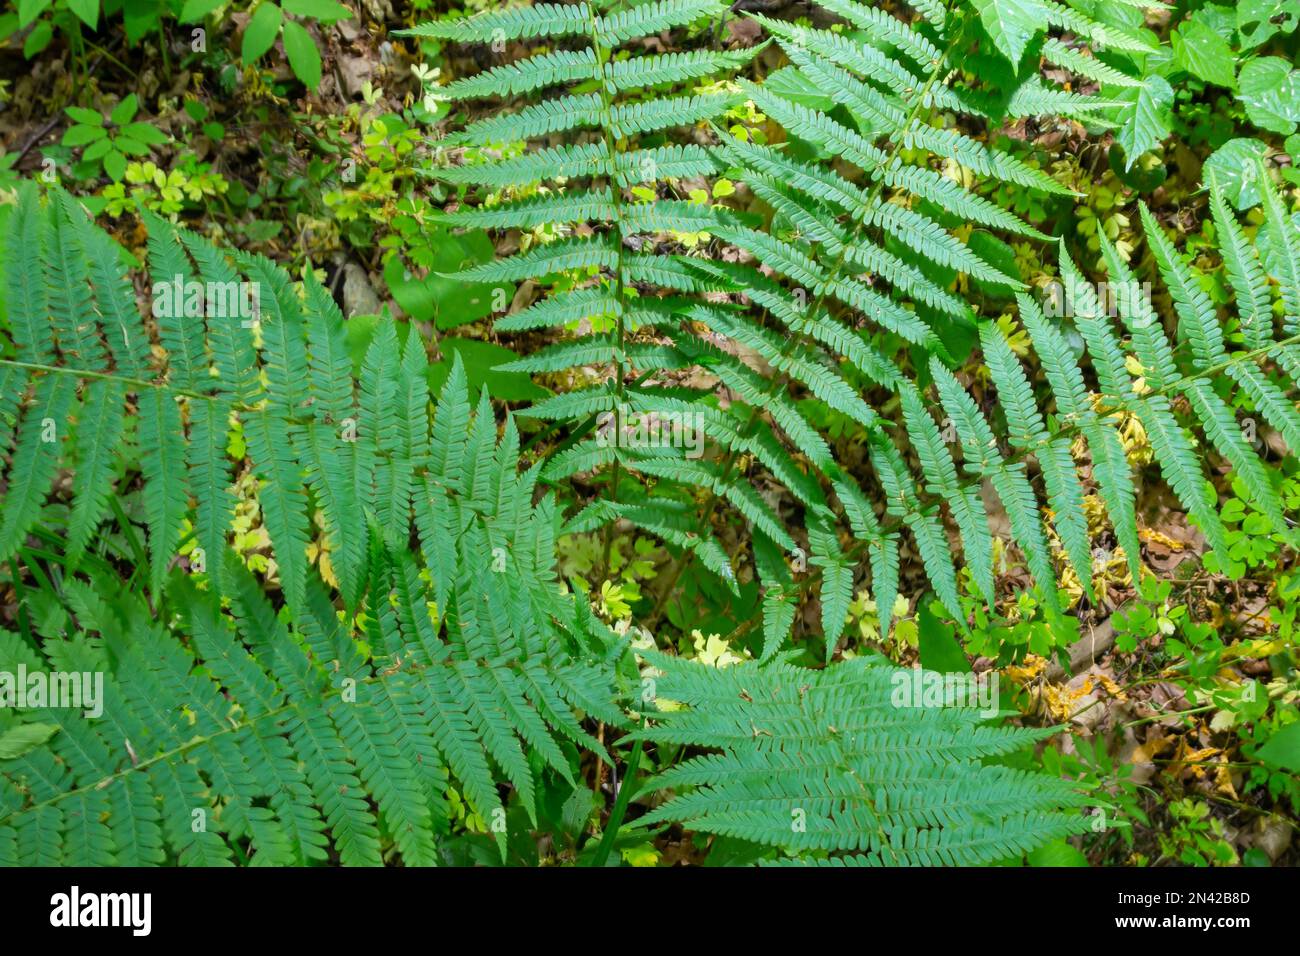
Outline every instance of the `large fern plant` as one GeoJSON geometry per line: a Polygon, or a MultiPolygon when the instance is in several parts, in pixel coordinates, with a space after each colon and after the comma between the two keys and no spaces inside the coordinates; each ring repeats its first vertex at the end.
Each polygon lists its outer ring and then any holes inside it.
{"type": "MultiPolygon", "coordinates": [[[[602,753],[580,724],[579,714],[619,723],[607,632],[557,587],[552,546],[558,519],[551,499],[535,500],[536,470],[519,473],[517,433],[508,421],[502,436],[485,398],[474,414],[460,365],[454,367],[430,423],[424,344],[414,333],[402,351],[391,324],[380,328],[358,381],[347,356],[341,314],[310,276],[302,304],[281,270],[247,259],[249,273],[269,281],[277,302],[246,332],[237,318],[213,319],[208,335],[158,319],[168,377],[143,359],[150,342],[112,242],[62,193],[43,208],[29,189],[14,216],[9,300],[21,361],[6,362],[7,398],[26,407],[19,416],[4,508],[10,555],[62,577],[56,589],[73,613],[62,625],[42,628],[39,654],[17,633],[4,632],[0,668],[108,673],[102,719],[92,720],[55,708],[21,712],[51,743],[1,762],[0,859],[44,863],[228,862],[237,855],[281,865],[324,859],[329,842],[344,863],[379,863],[382,848],[395,848],[410,865],[437,861],[435,834],[448,830],[449,771],[471,810],[490,823],[503,812],[494,781],[508,780],[532,814],[535,775],[543,770],[573,779],[565,740],[602,753]],[[112,551],[87,547],[102,518],[118,462],[138,456],[153,568],[152,602],[116,591],[112,551]],[[231,463],[226,449],[231,413],[241,424],[276,560],[286,612],[278,615],[258,580],[228,548],[231,463]],[[310,512],[331,530],[339,598],[305,564],[310,512]],[[188,516],[210,557],[190,574],[170,569],[188,516]],[[67,527],[67,547],[42,559],[26,544],[24,532],[39,522],[41,530],[67,527]],[[74,472],[71,508],[41,507],[58,468],[74,472]],[[102,359],[102,339],[127,341],[111,370],[102,359]],[[408,548],[413,513],[426,545],[423,555],[408,548]],[[87,282],[86,261],[98,250],[103,271],[87,282]],[[46,310],[55,320],[57,343],[43,337],[46,310]],[[48,429],[75,421],[72,437],[48,429]],[[40,248],[45,261],[22,261],[40,248]]],[[[226,258],[198,239],[154,221],[151,248],[155,277],[189,275],[188,246],[204,275],[235,276],[226,258]]],[[[0,739],[15,729],[12,711],[0,711],[0,739]]]]}
{"type": "MultiPolygon", "coordinates": [[[[485,395],[474,408],[458,362],[437,396],[428,393],[426,342],[414,328],[401,341],[392,322],[381,322],[357,372],[338,308],[308,271],[300,285],[267,260],[224,253],[198,237],[148,216],[150,283],[155,296],[174,282],[259,283],[262,307],[251,319],[158,308],[146,323],[120,249],[67,194],[27,186],[9,217],[5,297],[14,357],[0,359],[5,381],[3,505],[8,581],[20,603],[16,630],[0,630],[0,674],[101,675],[104,690],[90,714],[49,701],[0,711],[0,862],[7,864],[435,863],[443,859],[451,830],[475,826],[504,852],[513,807],[536,825],[540,791],[554,779],[578,788],[591,760],[609,760],[593,726],[629,727],[640,717],[644,736],[669,743],[681,737],[643,694],[625,644],[556,578],[554,542],[562,524],[554,498],[538,489],[541,463],[521,472],[519,436],[510,417],[500,429],[485,395]],[[260,560],[231,534],[236,485],[256,502],[270,542],[260,560]]],[[[1021,744],[1024,734],[972,730],[963,777],[992,792],[1032,792],[1052,819],[1009,831],[1000,846],[1009,852],[1079,825],[1066,792],[1046,777],[1015,780],[974,760],[1021,744]]],[[[944,833],[983,823],[955,811],[950,816],[899,816],[888,824],[899,847],[960,839],[944,833]]],[[[818,723],[845,723],[838,708],[876,713],[878,686],[840,670],[846,695],[805,704],[818,723]]],[[[934,723],[922,710],[868,722],[909,747],[934,723]]],[[[840,792],[839,772],[812,767],[799,783],[823,807],[840,792]]],[[[774,839],[775,830],[751,838],[794,852],[878,845],[774,839]]],[[[691,681],[726,697],[738,676],[702,669],[691,681]]],[[[725,708],[696,743],[731,747],[725,708]]],[[[822,758],[815,737],[782,742],[782,753],[822,758]]],[[[953,713],[942,724],[961,737],[970,721],[953,713]]],[[[755,689],[777,678],[764,670],[755,689]]]]}
{"type": "MultiPolygon", "coordinates": [[[[0,712],[0,861],[8,863],[437,862],[466,818],[504,851],[509,807],[533,821],[549,781],[579,787],[593,760],[608,760],[600,727],[629,728],[636,747],[694,748],[654,780],[655,805],[638,826],[672,823],[752,843],[766,860],[854,864],[978,863],[1010,858],[1082,826],[1070,785],[1010,769],[1006,756],[1043,734],[981,726],[970,711],[892,706],[893,670],[874,658],[798,668],[782,653],[807,588],[818,583],[823,656],[832,659],[860,574],[887,616],[910,549],[948,612],[963,621],[963,586],[994,602],[994,506],[1004,511],[1041,603],[1053,611],[1068,567],[1091,597],[1091,547],[1083,497],[1096,489],[1131,571],[1140,573],[1136,469],[1120,436],[1139,423],[1163,476],[1213,549],[1226,540],[1202,457],[1221,456],[1280,530],[1288,513],[1236,415],[1248,408],[1298,448],[1300,416],[1289,394],[1300,373],[1300,236],[1283,198],[1260,169],[1263,227],[1242,225],[1212,181],[1209,212],[1236,313],[1224,324],[1199,275],[1144,206],[1145,249],[1128,259],[1102,235],[1098,264],[1058,255],[1068,314],[1058,321],[973,236],[984,230],[1042,243],[1049,238],[969,186],[979,177],[1069,199],[1031,160],[957,133],[950,117],[997,122],[978,81],[959,70],[973,20],[1010,26],[998,3],[920,4],[916,22],[849,0],[827,1],[817,26],[754,17],[773,40],[762,81],[726,80],[753,52],[715,50],[707,32],[726,11],[708,0],[636,4],[539,4],[426,25],[413,32],[510,52],[521,40],[550,46],[444,87],[453,101],[502,99],[485,117],[445,136],[441,178],[458,190],[451,225],[502,231],[523,250],[459,275],[468,282],[532,282],[541,297],[494,323],[524,344],[513,370],[545,375],[558,394],[515,413],[545,431],[547,453],[524,470],[514,418],[500,427],[486,397],[473,405],[459,364],[436,396],[429,391],[430,347],[417,326],[381,321],[355,368],[346,322],[309,270],[300,284],[265,258],[227,253],[146,213],[150,290],[258,288],[254,315],[162,307],[143,317],[129,259],[69,195],[24,187],[8,221],[0,371],[0,557],[18,608],[14,631],[0,632],[0,668],[106,674],[102,718],[53,707],[0,712]],[[731,585],[751,571],[763,585],[763,660],[721,670],[641,651],[653,675],[555,574],[555,541],[562,532],[612,532],[619,521],[651,531],[681,554],[660,601],[692,560],[731,585]],[[611,438],[604,416],[624,412],[703,428],[705,450],[611,438]],[[1012,290],[1028,348],[979,314],[986,286],[1012,290]],[[698,178],[725,174],[746,184],[746,205],[683,198],[698,178]],[[679,54],[646,53],[636,39],[670,30],[700,43],[679,54]],[[962,328],[979,343],[977,392],[956,368],[962,328]],[[252,506],[266,546],[231,533],[252,506]],[[565,519],[570,487],[598,489],[565,519]],[[731,554],[726,521],[750,525],[731,554]],[[539,330],[561,330],[553,345],[530,347],[539,330]],[[1099,277],[1122,292],[1112,303],[1097,296],[1099,277]],[[794,559],[806,547],[814,568],[796,576],[794,559]],[[1138,282],[1159,278],[1160,296],[1145,298],[1138,282]]],[[[1033,3],[1077,39],[1043,41],[1042,56],[1096,79],[1077,37],[1141,45],[1139,36],[1084,20],[1074,6],[1033,3]]],[[[1031,83],[1002,111],[1100,115],[1107,104],[1031,83]]],[[[618,828],[630,791],[622,792],[607,827],[618,828]]]]}
{"type": "MultiPolygon", "coordinates": [[[[1169,400],[1186,391],[1209,441],[1255,487],[1265,480],[1257,456],[1231,424],[1230,397],[1205,386],[1207,344],[1175,375],[1157,317],[1137,296],[1121,296],[1127,347],[1074,263],[1062,262],[1065,285],[1096,376],[1067,345],[1066,328],[1043,320],[1022,284],[970,239],[984,230],[1043,241],[1043,233],[962,184],[981,178],[1066,197],[1069,191],[1028,161],[959,133],[953,117],[989,121],[981,89],[969,85],[953,55],[966,47],[971,16],[989,27],[988,7],[926,5],[915,24],[851,0],[822,4],[841,23],[830,29],[753,16],[778,43],[789,65],[764,81],[733,84],[786,143],[715,124],[679,133],[683,146],[638,148],[631,113],[697,122],[698,112],[657,110],[658,102],[699,103],[689,94],[622,105],[626,87],[605,78],[612,48],[634,31],[613,32],[609,23],[684,24],[710,11],[706,6],[647,4],[610,17],[552,4],[424,25],[415,33],[477,43],[491,37],[580,36],[593,55],[542,53],[448,85],[448,97],[517,96],[569,83],[604,85],[606,94],[560,95],[496,114],[442,140],[475,150],[437,175],[487,192],[466,192],[452,224],[526,232],[544,218],[573,224],[586,238],[543,244],[461,275],[471,281],[534,279],[554,292],[495,323],[498,334],[562,326],[578,333],[510,367],[580,384],[523,412],[569,428],[542,475],[551,480],[609,469],[607,491],[571,520],[568,530],[592,530],[621,519],[655,533],[728,581],[748,559],[764,588],[764,657],[774,654],[789,634],[802,588],[818,579],[825,655],[829,658],[844,628],[859,556],[867,557],[876,605],[888,614],[898,587],[901,532],[906,530],[941,601],[962,621],[960,569],[989,604],[994,603],[994,541],[983,485],[991,486],[1046,609],[1060,610],[1056,588],[1066,563],[1091,598],[1092,546],[1084,517],[1081,466],[1088,465],[1124,555],[1136,576],[1140,554],[1132,472],[1117,427],[1131,413],[1145,426],[1172,487],[1214,547],[1224,539],[1188,435],[1169,400]],[[982,325],[977,335],[1005,412],[990,421],[953,374],[952,329],[977,326],[967,290],[971,282],[1016,290],[1039,366],[1026,373],[997,326],[982,325]],[[590,434],[597,417],[625,406],[643,416],[697,415],[712,443],[701,461],[672,448],[619,447],[590,434]],[[678,178],[707,171],[738,170],[760,205],[745,211],[680,201],[678,178]],[[850,422],[868,449],[870,469],[845,468],[816,423],[828,415],[850,422]],[[726,554],[712,538],[722,502],[734,507],[752,528],[752,556],[726,554]],[[476,161],[502,139],[526,143],[524,153],[502,161],[476,161]],[[806,547],[817,571],[796,583],[785,560],[806,547]],[[1034,392],[1042,379],[1058,413],[1044,418],[1034,392]],[[710,243],[685,248],[673,238],[681,230],[706,233],[710,243]],[[1148,372],[1137,395],[1125,360],[1130,355],[1148,372]],[[532,191],[541,196],[498,203],[500,190],[532,191]],[[665,150],[692,163],[662,167],[654,158],[665,150]],[[960,533],[962,561],[954,560],[948,527],[960,533]],[[782,487],[777,507],[755,487],[782,487]],[[597,128],[592,145],[574,141],[587,126],[597,128]],[[926,404],[931,395],[943,411],[937,422],[926,404]]],[[[1044,4],[1046,24],[1124,51],[1148,51],[1147,40],[1118,22],[1101,24],[1066,6],[1044,4]]],[[[1247,396],[1286,435],[1291,407],[1266,377],[1237,370],[1247,396]]],[[[1181,261],[1147,218],[1158,269],[1181,302],[1194,292],[1181,261]]],[[[1051,38],[1042,52],[1090,79],[1105,65],[1051,38]]],[[[662,57],[623,60],[629,73],[688,83],[698,74],[668,69],[662,57]]],[[[1008,114],[1064,109],[1061,99],[1036,86],[1008,114]]],[[[1129,266],[1107,245],[1103,265],[1114,288],[1136,283],[1129,266]]],[[[1071,94],[1070,113],[1093,115],[1112,104],[1071,94]]],[[[706,51],[687,58],[722,65],[726,54],[706,51]]],[[[1281,515],[1272,493],[1262,499],[1276,521],[1281,515]]]]}
{"type": "Polygon", "coordinates": [[[698,92],[703,74],[735,65],[735,54],[707,49],[672,55],[619,55],[616,48],[635,36],[723,12],[709,2],[649,3],[606,16],[583,4],[545,4],[422,25],[411,33],[471,43],[565,37],[584,49],[542,52],[448,84],[441,92],[450,99],[505,98],[500,111],[440,140],[457,161],[434,174],[465,189],[463,206],[446,218],[452,225],[528,232],[542,222],[565,224],[581,237],[542,243],[457,276],[475,282],[532,280],[550,291],[529,307],[496,320],[497,334],[567,327],[577,333],[509,366],[573,386],[522,413],[567,428],[542,474],[550,482],[580,474],[602,476],[605,492],[569,522],[568,531],[589,531],[625,521],[658,535],[684,555],[659,596],[664,599],[691,558],[731,583],[744,556],[725,553],[712,527],[726,504],[753,527],[753,563],[764,587],[765,657],[775,653],[789,633],[798,601],[785,558],[807,549],[823,572],[822,621],[828,659],[843,630],[854,575],[839,542],[844,525],[868,548],[879,607],[892,608],[899,566],[898,536],[888,530],[808,412],[811,403],[872,437],[888,473],[890,509],[913,529],[932,575],[948,599],[957,588],[942,525],[920,502],[920,490],[899,456],[886,453],[888,430],[864,385],[892,394],[909,387],[896,359],[901,348],[945,357],[944,324],[974,325],[972,309],[940,276],[946,269],[998,284],[1020,285],[952,228],[959,221],[1044,239],[1033,227],[931,166],[945,162],[1044,193],[1070,192],[1032,165],[935,124],[944,111],[978,113],[974,97],[949,84],[960,21],[933,7],[921,28],[849,0],[826,7],[850,21],[855,33],[815,30],[757,16],[794,64],[783,82],[726,84],[791,136],[858,168],[851,173],[760,141],[736,123],[717,121],[731,98],[698,92]],[[625,410],[642,418],[698,422],[710,442],[698,459],[677,448],[610,442],[596,427],[600,419],[625,410]],[[740,168],[749,187],[779,217],[780,229],[737,209],[680,199],[682,178],[740,168]],[[757,489],[777,484],[789,495],[795,520],[786,520],[757,489]],[[834,115],[802,103],[811,88],[833,98],[834,115]],[[525,151],[485,162],[492,149],[523,141],[525,151]],[[682,233],[706,234],[707,245],[683,245],[682,233]],[[550,95],[544,91],[568,85],[583,92],[550,95]]]}

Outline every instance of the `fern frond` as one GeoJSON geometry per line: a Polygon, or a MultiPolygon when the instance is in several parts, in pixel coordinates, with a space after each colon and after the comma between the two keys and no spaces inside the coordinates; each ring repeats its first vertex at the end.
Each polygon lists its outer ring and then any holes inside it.
{"type": "MultiPolygon", "coordinates": [[[[103,735],[81,714],[58,715],[63,731],[49,743],[0,768],[4,788],[21,783],[19,800],[0,803],[0,848],[22,862],[226,864],[239,852],[265,864],[298,864],[327,858],[331,842],[345,864],[378,864],[391,846],[410,865],[438,863],[438,841],[449,825],[446,791],[453,778],[473,809],[491,822],[499,809],[495,766],[532,809],[538,784],[524,746],[569,780],[574,772],[555,735],[586,743],[575,707],[620,724],[609,665],[590,649],[603,639],[585,626],[571,598],[553,590],[555,508],[532,506],[532,475],[518,473],[519,438],[509,423],[500,443],[489,410],[470,414],[463,369],[457,364],[441,397],[429,447],[430,480],[464,516],[447,527],[445,546],[457,553],[453,563],[431,562],[428,570],[446,586],[437,621],[429,613],[427,587],[410,555],[389,552],[382,533],[370,537],[367,637],[374,659],[362,656],[313,574],[294,587],[270,488],[260,496],[293,617],[277,615],[251,573],[228,550],[221,553],[231,610],[186,579],[170,578],[191,641],[177,642],[146,618],[147,610],[133,594],[119,599],[123,619],[107,612],[94,587],[68,579],[68,597],[81,629],[98,632],[114,662],[67,658],[99,643],[52,641],[44,646],[49,666],[72,665],[107,672],[103,735]],[[505,574],[491,570],[493,538],[511,558],[505,574]],[[204,814],[206,827],[191,827],[195,812],[204,814]]],[[[325,422],[308,422],[305,436],[283,433],[284,423],[263,410],[245,415],[250,455],[283,472],[292,440],[318,453],[327,448],[325,422]]],[[[326,506],[353,482],[326,465],[311,479],[326,506]]],[[[37,390],[61,402],[72,400],[72,377],[48,374],[37,390]]],[[[148,470],[171,468],[170,448],[183,436],[177,419],[170,440],[145,453],[158,459],[148,470]]],[[[423,441],[408,433],[405,447],[418,453],[423,441]]],[[[154,389],[152,401],[177,404],[166,392],[154,389]]],[[[385,374],[401,380],[403,369],[387,365],[385,374]]]]}
{"type": "Polygon", "coordinates": [[[734,837],[829,861],[852,859],[838,854],[862,854],[861,862],[890,865],[927,864],[971,865],[1020,854],[1047,838],[1080,831],[1087,821],[1067,810],[1083,800],[1060,780],[984,764],[979,758],[1023,745],[1035,732],[978,726],[974,709],[914,706],[900,690],[922,686],[913,676],[942,677],[894,669],[874,659],[856,659],[819,672],[781,663],[736,665],[720,671],[655,655],[657,697],[685,705],[670,711],[652,711],[653,725],[637,735],[646,739],[716,748],[722,753],[690,759],[661,775],[652,785],[673,792],[668,802],[637,821],[646,827],[666,820],[683,819],[691,829],[734,837]]]}

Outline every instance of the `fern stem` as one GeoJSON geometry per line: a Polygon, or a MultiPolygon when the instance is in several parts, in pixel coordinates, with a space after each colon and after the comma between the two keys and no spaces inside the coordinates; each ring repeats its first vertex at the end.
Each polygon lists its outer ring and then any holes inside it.
{"type": "MultiPolygon", "coordinates": [[[[626,335],[625,311],[623,211],[622,190],[615,176],[610,176],[610,196],[617,242],[614,283],[614,297],[619,306],[616,322],[615,384],[616,396],[616,413],[620,421],[625,394],[625,368],[624,364],[626,335]]],[[[603,75],[605,63],[613,52],[601,45],[596,8],[594,3],[591,8],[591,40],[595,62],[595,80],[600,91],[602,115],[601,129],[603,141],[613,169],[617,169],[618,142],[611,136],[613,100],[603,75]]],[[[603,531],[602,563],[596,581],[603,581],[609,572],[615,522],[608,522],[603,531]]],[[[609,493],[611,502],[617,503],[622,462],[616,455],[613,462],[609,493]]]]}
{"type": "MultiPolygon", "coordinates": [[[[256,410],[256,406],[235,401],[224,396],[205,393],[171,385],[167,383],[148,380],[116,373],[77,368],[56,366],[10,359],[0,359],[0,366],[8,366],[46,373],[57,373],[82,378],[110,381],[140,388],[154,389],[168,392],[173,395],[191,399],[223,402],[238,410],[256,410]]],[[[298,419],[288,416],[283,416],[289,421],[297,421],[298,419]]],[[[302,418],[304,422],[310,419],[302,418]]]]}
{"type": "Polygon", "coordinates": [[[638,739],[635,743],[628,761],[623,782],[619,788],[615,802],[595,854],[590,865],[597,868],[604,867],[616,840],[618,833],[637,784],[636,776],[643,750],[643,741],[638,739]]]}

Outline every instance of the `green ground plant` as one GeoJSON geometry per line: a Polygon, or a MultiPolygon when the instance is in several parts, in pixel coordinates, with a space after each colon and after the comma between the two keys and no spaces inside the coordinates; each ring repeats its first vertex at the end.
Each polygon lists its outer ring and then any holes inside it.
{"type": "Polygon", "coordinates": [[[116,4],[18,3],[12,40],[32,58],[66,55],[84,77],[156,49],[164,79],[184,30],[222,28],[229,37],[183,59],[188,79],[137,93],[65,84],[50,146],[21,145],[0,189],[0,865],[656,865],[663,861],[805,866],[1170,864],[1259,866],[1295,855],[1262,829],[1294,826],[1300,756],[1296,452],[1300,447],[1300,224],[1296,204],[1293,3],[1160,4],[1129,0],[826,0],[789,9],[705,0],[583,0],[480,5],[391,16],[372,63],[352,56],[381,12],[314,0],[171,4],[116,36],[116,4]],[[91,674],[103,683],[94,701],[8,700],[3,675],[91,674]]]}

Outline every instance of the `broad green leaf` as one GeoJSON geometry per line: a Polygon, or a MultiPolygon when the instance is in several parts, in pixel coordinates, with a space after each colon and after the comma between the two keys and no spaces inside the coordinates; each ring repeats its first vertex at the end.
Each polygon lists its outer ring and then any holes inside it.
{"type": "Polygon", "coordinates": [[[315,42],[305,28],[291,20],[286,20],[283,25],[283,39],[286,55],[295,76],[313,91],[319,86],[321,75],[321,57],[315,42]]]}
{"type": "Polygon", "coordinates": [[[1287,60],[1277,57],[1262,57],[1250,61],[1241,69],[1238,79],[1240,97],[1252,122],[1261,128],[1285,135],[1293,133],[1300,118],[1300,73],[1293,69],[1287,60]]]}
{"type": "Polygon", "coordinates": [[[242,61],[246,66],[254,63],[272,47],[279,32],[283,18],[281,8],[272,3],[264,1],[256,10],[245,28],[241,52],[242,61]]]}
{"type": "Polygon", "coordinates": [[[1229,88],[1235,88],[1235,60],[1233,52],[1227,41],[1202,19],[1196,17],[1173,32],[1171,40],[1177,64],[1195,76],[1210,83],[1229,88]]]}
{"type": "Polygon", "coordinates": [[[1252,50],[1264,43],[1277,33],[1291,34],[1300,22],[1300,0],[1238,0],[1236,11],[1236,26],[1243,50],[1252,50]]]}
{"type": "Polygon", "coordinates": [[[0,760],[14,759],[42,745],[54,735],[59,729],[56,725],[39,723],[19,724],[0,734],[0,760]]]}
{"type": "Polygon", "coordinates": [[[119,102],[110,115],[110,121],[117,126],[124,126],[132,121],[138,109],[138,100],[135,94],[130,94],[119,102]]]}
{"type": "Polygon", "coordinates": [[[63,146],[72,147],[83,146],[106,137],[107,133],[104,128],[96,126],[74,125],[66,130],[61,140],[63,146]]]}
{"type": "Polygon", "coordinates": [[[165,134],[150,124],[141,122],[132,122],[123,127],[122,133],[130,137],[137,142],[147,145],[157,146],[167,144],[170,140],[165,134]]]}
{"type": "Polygon", "coordinates": [[[1264,142],[1251,138],[1236,138],[1230,140],[1213,153],[1204,163],[1202,176],[1207,183],[1213,175],[1226,197],[1240,212],[1260,204],[1262,197],[1257,178],[1260,161],[1267,157],[1268,149],[1264,142]]]}
{"type": "Polygon", "coordinates": [[[125,174],[127,163],[126,155],[116,149],[112,149],[103,156],[103,165],[105,170],[114,181],[121,181],[125,174]]]}
{"type": "Polygon", "coordinates": [[[979,16],[981,23],[999,51],[1003,53],[1014,65],[1018,66],[1029,42],[1039,30],[1046,27],[1045,12],[1035,0],[972,0],[972,4],[979,16]]]}
{"type": "Polygon", "coordinates": [[[348,8],[332,0],[283,0],[282,5],[284,11],[292,15],[306,17],[326,23],[331,23],[352,18],[354,14],[348,8]]]}
{"type": "Polygon", "coordinates": [[[98,111],[82,107],[74,106],[65,107],[65,112],[80,124],[92,126],[102,126],[104,122],[103,117],[98,111]]]}
{"type": "Polygon", "coordinates": [[[120,151],[128,155],[137,156],[147,156],[150,151],[148,147],[128,135],[123,134],[114,138],[113,145],[120,151]]]}
{"type": "Polygon", "coordinates": [[[509,305],[516,291],[512,283],[474,283],[446,277],[439,274],[454,272],[494,260],[494,246],[485,231],[473,230],[453,235],[440,227],[429,227],[426,235],[428,244],[427,255],[420,256],[429,272],[422,279],[412,273],[398,255],[391,256],[384,266],[384,277],[394,298],[404,311],[422,321],[434,321],[439,329],[451,329],[480,320],[509,305]]]}
{"type": "Polygon", "coordinates": [[[83,161],[90,161],[100,159],[113,149],[113,142],[106,136],[97,140],[87,147],[82,154],[83,161]]]}
{"type": "Polygon", "coordinates": [[[1089,865],[1087,858],[1084,854],[1064,839],[1058,839],[1045,844],[1030,852],[1026,858],[1030,867],[1085,867],[1089,865]]]}
{"type": "Polygon", "coordinates": [[[126,0],[120,7],[124,31],[129,45],[137,44],[146,37],[157,32],[161,23],[163,4],[144,0],[126,0]]]}
{"type": "Polygon", "coordinates": [[[431,392],[438,392],[446,379],[454,357],[459,356],[464,366],[471,394],[485,387],[492,397],[505,401],[528,401],[546,397],[551,393],[532,382],[526,373],[495,371],[496,367],[518,359],[517,353],[492,343],[462,338],[443,338],[439,343],[444,360],[430,365],[428,375],[431,392]]]}
{"type": "Polygon", "coordinates": [[[68,6],[80,20],[93,30],[97,29],[100,4],[99,0],[68,0],[68,6]]]}
{"type": "Polygon", "coordinates": [[[180,23],[193,23],[205,18],[224,4],[227,0],[186,0],[179,18],[180,23]]]}
{"type": "Polygon", "coordinates": [[[34,26],[24,41],[23,48],[24,57],[29,60],[44,50],[53,38],[53,26],[47,21],[41,21],[34,26]]]}
{"type": "Polygon", "coordinates": [[[921,600],[918,609],[919,654],[922,666],[927,670],[943,673],[969,673],[972,667],[951,626],[940,620],[931,610],[927,601],[921,600]]]}
{"type": "Polygon", "coordinates": [[[18,0],[18,24],[20,29],[26,28],[43,12],[51,6],[53,0],[18,0]]]}
{"type": "Polygon", "coordinates": [[[763,87],[787,100],[824,112],[830,112],[835,106],[834,99],[794,67],[785,67],[769,75],[764,82],[763,87]]]}
{"type": "Polygon", "coordinates": [[[1267,765],[1293,772],[1300,772],[1300,720],[1290,724],[1273,734],[1256,752],[1256,757],[1267,765]]]}

